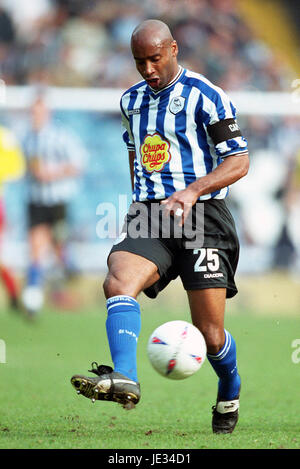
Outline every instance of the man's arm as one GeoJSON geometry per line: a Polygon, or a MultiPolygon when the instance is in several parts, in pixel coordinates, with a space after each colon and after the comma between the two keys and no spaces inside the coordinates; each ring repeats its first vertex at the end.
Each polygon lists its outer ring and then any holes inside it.
{"type": "Polygon", "coordinates": [[[248,153],[244,153],[242,154],[236,154],[229,156],[214,170],[212,172],[190,184],[187,188],[181,191],[174,192],[169,198],[161,202],[164,205],[167,212],[176,211],[176,209],[181,207],[184,211],[180,225],[182,224],[187,217],[192,206],[195,204],[199,197],[221,189],[236,182],[247,174],[249,166],[249,160],[248,153]]]}
{"type": "Polygon", "coordinates": [[[50,167],[34,158],[28,165],[28,168],[34,177],[36,179],[41,182],[52,182],[60,180],[69,177],[77,177],[80,173],[79,169],[70,163],[66,163],[57,168],[48,169],[50,167]]]}
{"type": "Polygon", "coordinates": [[[200,178],[189,186],[187,187],[195,193],[196,201],[201,196],[219,190],[236,182],[247,174],[249,167],[249,157],[247,152],[242,154],[235,154],[224,159],[224,161],[213,171],[204,177],[200,178]]]}
{"type": "Polygon", "coordinates": [[[133,150],[129,150],[128,153],[129,158],[129,162],[130,174],[131,180],[132,192],[134,189],[134,167],[135,151],[133,150]]]}

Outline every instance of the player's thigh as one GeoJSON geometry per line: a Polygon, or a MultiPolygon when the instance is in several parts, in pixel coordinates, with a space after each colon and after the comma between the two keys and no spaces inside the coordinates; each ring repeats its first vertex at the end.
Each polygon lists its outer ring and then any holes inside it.
{"type": "Polygon", "coordinates": [[[158,267],[154,262],[134,253],[125,251],[115,251],[110,254],[108,260],[108,268],[109,270],[103,285],[105,294],[107,298],[113,296],[122,294],[136,297],[139,293],[153,284],[159,279],[158,267]]]}
{"type": "Polygon", "coordinates": [[[226,288],[203,288],[205,289],[191,290],[187,291],[191,314],[192,322],[204,335],[209,353],[217,353],[219,349],[223,346],[225,340],[224,327],[224,317],[226,298],[226,288]]]}

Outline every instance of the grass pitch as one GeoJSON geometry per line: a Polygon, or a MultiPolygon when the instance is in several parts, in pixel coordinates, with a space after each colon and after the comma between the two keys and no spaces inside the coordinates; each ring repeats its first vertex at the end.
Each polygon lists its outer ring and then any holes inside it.
{"type": "Polygon", "coordinates": [[[235,337],[238,349],[239,369],[242,379],[240,419],[233,435],[213,435],[211,431],[211,406],[215,403],[217,380],[208,362],[193,376],[183,381],[174,381],[163,378],[152,369],[146,355],[146,344],[149,336],[155,327],[166,321],[174,319],[189,319],[188,309],[174,301],[145,300],[141,296],[142,310],[142,331],[138,345],[138,361],[142,395],[141,401],[134,410],[126,411],[119,405],[111,402],[97,402],[93,404],[82,396],[77,396],[70,383],[70,377],[76,373],[86,373],[92,361],[112,365],[106,337],[104,303],[100,298],[98,306],[89,306],[75,313],[61,313],[49,307],[37,321],[30,323],[17,315],[5,310],[0,311],[0,337],[6,343],[6,363],[0,363],[0,449],[48,449],[80,449],[248,449],[300,448],[299,401],[299,387],[300,365],[292,361],[292,342],[300,336],[300,317],[261,316],[245,310],[240,314],[227,314],[226,327],[235,337]]]}

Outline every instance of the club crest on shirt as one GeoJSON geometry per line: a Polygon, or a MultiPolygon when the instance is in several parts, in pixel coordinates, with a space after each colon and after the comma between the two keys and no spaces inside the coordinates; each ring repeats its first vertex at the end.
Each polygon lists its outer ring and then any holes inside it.
{"type": "Polygon", "coordinates": [[[153,134],[147,134],[145,137],[143,142],[140,147],[141,161],[142,166],[146,169],[147,172],[151,173],[155,171],[160,172],[164,167],[171,159],[170,146],[169,142],[161,137],[157,132],[153,134]]]}
{"type": "Polygon", "coordinates": [[[175,96],[177,97],[173,97],[169,105],[169,111],[176,115],[178,113],[184,108],[185,102],[185,98],[184,98],[181,96],[175,96]]]}

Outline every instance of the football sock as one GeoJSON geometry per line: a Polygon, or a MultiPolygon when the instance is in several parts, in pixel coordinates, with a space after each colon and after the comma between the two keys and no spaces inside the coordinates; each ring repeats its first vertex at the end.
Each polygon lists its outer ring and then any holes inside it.
{"type": "Polygon", "coordinates": [[[37,263],[32,263],[29,267],[27,274],[27,285],[32,286],[42,286],[43,280],[43,276],[42,267],[37,263]]]}
{"type": "Polygon", "coordinates": [[[136,358],[137,348],[137,342],[141,327],[141,321],[140,308],[138,302],[132,297],[124,295],[110,297],[106,303],[108,315],[106,322],[106,329],[112,360],[114,364],[114,371],[120,373],[137,382],[137,362],[136,358]]]}
{"type": "Polygon", "coordinates": [[[229,332],[225,330],[225,342],[222,348],[217,354],[207,354],[207,357],[214,370],[219,378],[218,389],[219,397],[225,400],[232,400],[238,396],[240,387],[241,380],[237,370],[236,349],[235,341],[229,332]]]}

